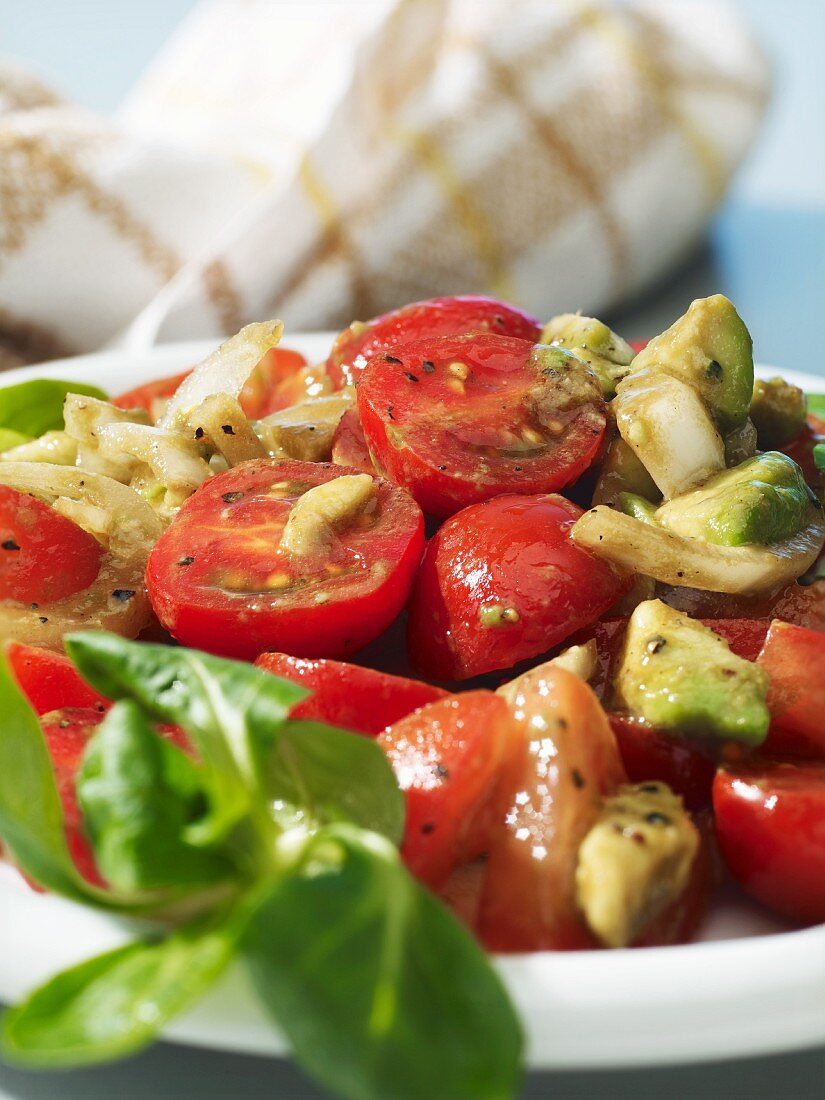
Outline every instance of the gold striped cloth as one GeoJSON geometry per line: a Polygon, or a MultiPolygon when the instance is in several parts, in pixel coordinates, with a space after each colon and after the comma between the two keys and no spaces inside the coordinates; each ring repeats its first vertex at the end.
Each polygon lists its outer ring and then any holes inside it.
{"type": "Polygon", "coordinates": [[[261,316],[282,315],[293,330],[340,326],[420,297],[482,290],[506,297],[542,317],[567,310],[603,310],[651,284],[697,243],[755,133],[768,95],[768,65],[734,8],[718,0],[577,3],[553,0],[207,0],[183,23],[114,119],[102,120],[64,102],[12,65],[0,66],[0,364],[30,361],[118,342],[140,348],[162,340],[219,335],[261,316]]]}

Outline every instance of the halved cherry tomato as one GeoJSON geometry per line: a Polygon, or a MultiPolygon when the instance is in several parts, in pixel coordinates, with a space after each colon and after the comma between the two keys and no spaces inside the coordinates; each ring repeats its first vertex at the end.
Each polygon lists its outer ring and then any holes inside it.
{"type": "Polygon", "coordinates": [[[34,710],[40,715],[63,708],[77,708],[94,709],[99,716],[111,707],[111,701],[103,697],[84,681],[69,658],[62,654],[12,641],[6,648],[6,655],[12,674],[34,710]]]}
{"type": "Polygon", "coordinates": [[[773,910],[793,920],[808,923],[825,921],[825,763],[812,761],[798,764],[767,762],[746,767],[720,769],[714,782],[713,799],[717,835],[722,853],[731,872],[746,891],[773,910]]]}
{"type": "Polygon", "coordinates": [[[802,469],[807,482],[814,486],[820,486],[823,481],[823,474],[815,465],[813,454],[814,447],[818,444],[825,443],[825,420],[809,413],[807,417],[807,421],[800,435],[790,443],[779,449],[793,459],[802,469]]]}
{"type": "Polygon", "coordinates": [[[391,347],[419,339],[475,333],[491,333],[517,337],[534,342],[539,338],[541,327],[538,321],[515,307],[485,296],[458,296],[439,298],[413,303],[364,323],[356,322],[338,336],[327,363],[328,374],[338,386],[353,382],[372,358],[391,347]]]}
{"type": "Polygon", "coordinates": [[[259,419],[313,395],[309,387],[312,383],[307,381],[301,373],[307,365],[307,359],[298,352],[287,348],[276,347],[269,350],[257,365],[245,384],[239,396],[239,402],[249,419],[259,419]]]}
{"type": "Polygon", "coordinates": [[[696,811],[707,808],[711,802],[711,791],[717,765],[698,745],[677,736],[665,734],[628,715],[610,712],[609,718],[629,780],[634,783],[656,780],[666,783],[675,792],[682,796],[687,810],[696,811]]]}
{"type": "Polygon", "coordinates": [[[481,855],[489,844],[491,800],[507,743],[517,725],[503,699],[485,690],[440,699],[398,721],[377,737],[405,794],[407,812],[402,855],[411,872],[433,888],[443,885],[456,867],[481,855]]]}
{"type": "Polygon", "coordinates": [[[428,545],[409,603],[408,638],[411,661],[424,674],[440,680],[462,679],[497,669],[512,667],[518,661],[541,654],[598,617],[624,592],[628,582],[605,562],[572,542],[568,532],[582,511],[563,497],[552,495],[518,496],[509,494],[463,510],[445,522],[428,545]]]}
{"type": "Polygon", "coordinates": [[[94,582],[99,573],[103,549],[93,536],[37,498],[6,486],[0,486],[0,598],[30,604],[49,604],[86,588],[94,582]]]}
{"type": "Polygon", "coordinates": [[[292,709],[291,717],[315,719],[373,736],[417,709],[447,695],[443,690],[423,682],[385,673],[369,668],[331,660],[298,658],[280,653],[264,653],[255,661],[257,665],[276,675],[306,687],[312,694],[292,709]]]}
{"type": "Polygon", "coordinates": [[[336,464],[352,467],[371,474],[376,472],[366,442],[356,408],[346,409],[340,420],[333,437],[332,446],[332,459],[336,464]]]}
{"type": "Polygon", "coordinates": [[[793,754],[825,756],[825,634],[775,620],[771,624],[758,661],[771,678],[767,700],[773,721],[763,750],[770,754],[793,754]]]}
{"type": "Polygon", "coordinates": [[[551,492],[573,483],[596,457],[606,426],[606,408],[596,378],[572,360],[569,374],[543,362],[550,349],[511,337],[485,334],[422,340],[398,346],[371,360],[357,384],[357,406],[364,434],[375,465],[391,480],[408,488],[428,514],[447,517],[461,508],[504,493],[551,492]]]}
{"type": "Polygon", "coordinates": [[[646,339],[641,340],[633,340],[629,341],[629,343],[634,352],[637,354],[645,348],[650,341],[646,339]]]}
{"type": "Polygon", "coordinates": [[[267,648],[301,656],[346,656],[379,635],[399,613],[406,599],[423,548],[423,516],[407,493],[376,477],[374,505],[341,530],[325,530],[315,547],[299,556],[282,549],[281,540],[291,508],[308,490],[344,475],[362,472],[334,465],[294,461],[259,460],[240,465],[205,482],[187,501],[148,557],[147,582],[152,605],[163,626],[179,641],[215,653],[252,660],[267,648]]]}
{"type": "Polygon", "coordinates": [[[611,793],[625,778],[616,742],[605,714],[592,690],[578,677],[564,669],[546,665],[520,678],[512,712],[521,727],[503,766],[498,788],[498,807],[479,910],[479,932],[487,949],[506,952],[593,947],[593,938],[578,914],[576,903],[575,872],[580,844],[597,819],[602,797],[611,793]]]}
{"type": "Polygon", "coordinates": [[[143,384],[112,398],[111,403],[120,409],[143,409],[155,420],[161,402],[165,402],[174,394],[181,383],[191,374],[191,368],[183,372],[151,381],[143,384]]]}

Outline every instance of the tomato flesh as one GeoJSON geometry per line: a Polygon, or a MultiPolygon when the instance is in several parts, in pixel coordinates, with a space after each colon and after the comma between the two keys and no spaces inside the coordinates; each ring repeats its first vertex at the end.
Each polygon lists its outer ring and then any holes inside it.
{"type": "Polygon", "coordinates": [[[280,653],[264,653],[256,660],[255,664],[276,675],[306,687],[312,694],[292,709],[291,716],[295,718],[315,719],[372,736],[378,735],[381,731],[417,709],[447,695],[442,689],[422,682],[377,671],[373,669],[331,660],[298,658],[280,653]]]}
{"type": "Polygon", "coordinates": [[[311,395],[300,372],[307,366],[307,359],[298,352],[287,348],[275,347],[266,353],[247,380],[239,396],[239,402],[249,419],[260,419],[300,401],[311,395]]]}
{"type": "Polygon", "coordinates": [[[809,923],[825,921],[825,763],[811,761],[802,763],[758,764],[748,767],[720,769],[714,782],[713,798],[717,835],[722,853],[730,871],[747,892],[774,911],[794,921],[809,923]]]}
{"type": "Polygon", "coordinates": [[[773,720],[763,749],[768,754],[793,754],[825,756],[825,634],[798,626],[774,620],[771,624],[758,662],[769,675],[770,683],[767,702],[773,720]]]}
{"type": "Polygon", "coordinates": [[[521,496],[509,495],[467,508],[445,522],[429,543],[409,602],[408,643],[412,662],[423,674],[439,680],[463,679],[496,669],[512,667],[518,661],[543,653],[600,616],[625,590],[628,582],[605,562],[572,542],[568,533],[582,511],[563,497],[552,495],[521,496]]]}
{"type": "Polygon", "coordinates": [[[447,517],[461,508],[504,493],[551,492],[573,483],[596,458],[606,427],[606,408],[597,381],[583,369],[574,401],[569,398],[555,367],[542,367],[541,346],[510,337],[484,334],[423,340],[400,345],[373,359],[359,380],[357,390],[358,412],[369,450],[377,467],[391,480],[408,488],[428,514],[447,517]]]}
{"type": "Polygon", "coordinates": [[[481,855],[489,844],[491,799],[498,779],[499,767],[514,724],[504,700],[485,690],[440,699],[405,717],[379,735],[378,742],[384,750],[405,795],[407,814],[401,854],[410,870],[422,881],[435,888],[442,886],[456,867],[481,855]]]}
{"type": "Polygon", "coordinates": [[[153,608],[163,626],[182,643],[222,655],[252,660],[267,648],[304,657],[338,657],[352,654],[378,635],[393,621],[405,602],[423,547],[423,516],[407,493],[375,477],[375,508],[312,552],[296,557],[281,548],[281,538],[292,506],[311,488],[358,471],[333,465],[293,461],[258,460],[240,465],[205,482],[187,501],[150,554],[146,579],[153,608]]]}
{"type": "Polygon", "coordinates": [[[338,336],[327,363],[328,374],[338,386],[354,382],[372,358],[391,347],[417,339],[485,332],[516,337],[534,342],[539,338],[541,327],[538,321],[515,307],[485,296],[458,296],[439,298],[413,303],[373,319],[365,324],[356,322],[338,336]]]}
{"type": "Polygon", "coordinates": [[[111,707],[111,701],[99,694],[84,681],[69,658],[62,654],[12,641],[6,648],[6,655],[10,669],[18,685],[37,714],[41,715],[63,708],[96,709],[99,721],[101,713],[111,707]]]}
{"type": "Polygon", "coordinates": [[[333,437],[332,448],[332,459],[336,464],[352,467],[371,474],[375,474],[375,468],[372,462],[358,415],[355,408],[346,410],[340,420],[333,437]]]}
{"type": "Polygon", "coordinates": [[[100,570],[103,548],[93,536],[37,498],[0,484],[0,598],[30,604],[50,604],[87,588],[95,581],[100,570]]]}
{"type": "Polygon", "coordinates": [[[683,798],[686,808],[692,812],[710,807],[712,786],[717,764],[696,745],[677,736],[663,733],[628,715],[611,713],[609,718],[629,780],[634,784],[657,780],[665,783],[683,798]]]}

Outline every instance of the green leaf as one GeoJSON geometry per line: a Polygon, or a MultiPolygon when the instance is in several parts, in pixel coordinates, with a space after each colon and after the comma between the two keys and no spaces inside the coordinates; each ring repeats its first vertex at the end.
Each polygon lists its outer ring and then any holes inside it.
{"type": "Polygon", "coordinates": [[[67,393],[75,393],[107,400],[107,394],[98,387],[80,383],[50,379],[34,379],[29,381],[11,385],[0,389],[0,428],[10,428],[17,432],[33,437],[41,435],[46,431],[63,429],[63,405],[67,393]]]}
{"type": "Polygon", "coordinates": [[[807,410],[817,416],[825,418],[825,394],[807,394],[807,410]]]}
{"type": "Polygon", "coordinates": [[[500,1100],[514,1095],[519,1084],[522,1037],[517,1017],[501,982],[480,946],[449,912],[407,873],[391,843],[379,836],[342,825],[324,828],[309,842],[292,873],[281,876],[253,916],[241,946],[260,998],[291,1042],[296,1060],[328,1089],[351,1100],[420,1100],[425,1097],[500,1100]]]}
{"type": "Polygon", "coordinates": [[[0,735],[0,835],[11,850],[22,869],[41,885],[76,900],[88,899],[99,894],[82,879],[73,862],[67,846],[62,807],[48,750],[39,721],[11,674],[6,660],[3,656],[0,660],[0,709],[3,719],[0,735]]]}
{"type": "Polygon", "coordinates": [[[30,441],[31,437],[27,435],[9,428],[0,427],[0,453],[30,441]]]}
{"type": "Polygon", "coordinates": [[[3,1021],[2,1048],[4,1056],[13,1063],[42,1068],[68,1067],[114,1060],[137,1051],[149,1044],[172,1017],[191,1004],[218,977],[233,956],[244,923],[232,920],[215,926],[191,926],[158,943],[133,943],[66,970],[36,990],[22,1004],[8,1011],[3,1021]]]}
{"type": "Polygon", "coordinates": [[[313,721],[292,720],[283,724],[274,735],[268,766],[268,792],[285,827],[308,818],[320,825],[340,821],[350,822],[383,835],[399,846],[403,837],[405,810],[404,798],[385,755],[375,741],[361,735],[313,721]]]}
{"type": "Polygon", "coordinates": [[[198,651],[155,644],[130,642],[112,633],[84,632],[67,636],[65,646],[84,678],[105,695],[114,699],[134,699],[153,719],[182,726],[190,733],[209,775],[214,812],[206,836],[224,835],[237,820],[263,808],[259,750],[284,720],[293,706],[308,694],[303,688],[278,678],[250,664],[212,656],[198,651]]]}
{"type": "Polygon", "coordinates": [[[101,874],[114,888],[129,894],[172,888],[177,894],[191,887],[214,884],[232,876],[233,868],[223,854],[193,845],[186,840],[186,830],[206,814],[209,802],[202,772],[177,746],[158,735],[135,702],[123,701],[113,707],[88,744],[77,780],[78,798],[101,874]]]}
{"type": "Polygon", "coordinates": [[[825,444],[819,443],[814,446],[813,451],[814,462],[817,469],[821,471],[825,471],[825,444]]]}

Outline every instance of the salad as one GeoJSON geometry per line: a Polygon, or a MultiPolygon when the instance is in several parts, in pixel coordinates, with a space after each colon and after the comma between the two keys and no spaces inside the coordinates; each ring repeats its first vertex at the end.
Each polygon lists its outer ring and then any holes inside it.
{"type": "Polygon", "coordinates": [[[321,365],[280,346],[281,322],[250,324],[190,371],[113,397],[93,387],[41,378],[0,389],[0,707],[0,832],[4,852],[31,884],[129,920],[134,942],[57,975],[4,1016],[4,1057],[37,1068],[101,1062],[140,1050],[239,958],[298,1062],[334,1094],[357,1100],[422,1097],[505,1098],[519,1089],[523,1032],[490,953],[641,948],[690,942],[720,882],[730,881],[793,926],[825,921],[825,524],[825,400],[778,378],[754,381],[751,337],[731,302],[719,294],[693,302],[665,333],[634,347],[597,319],[568,313],[543,324],[504,302],[474,295],[416,303],[341,332],[321,365]]]}

